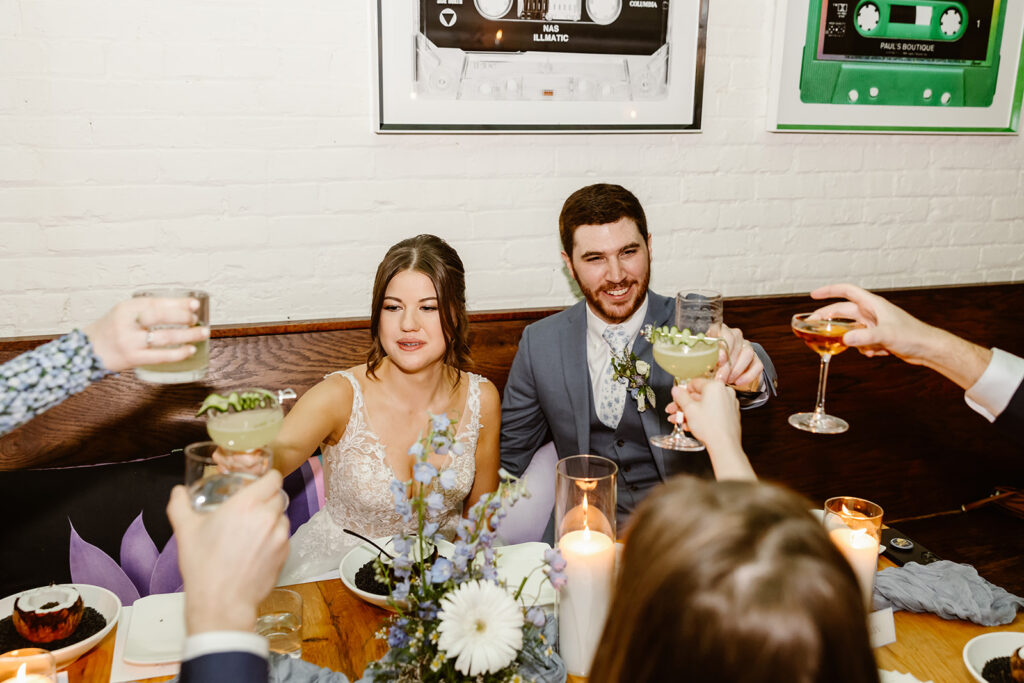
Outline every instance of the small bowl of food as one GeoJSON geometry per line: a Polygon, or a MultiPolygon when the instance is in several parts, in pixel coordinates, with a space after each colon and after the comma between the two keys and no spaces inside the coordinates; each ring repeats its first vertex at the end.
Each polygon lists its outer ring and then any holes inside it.
{"type": "Polygon", "coordinates": [[[1010,672],[1012,667],[1019,669],[1024,678],[1024,642],[1024,632],[1001,631],[983,634],[968,641],[963,650],[963,660],[969,672],[978,683],[999,683],[1005,680],[1011,683],[1022,679],[1014,679],[1010,672]]]}

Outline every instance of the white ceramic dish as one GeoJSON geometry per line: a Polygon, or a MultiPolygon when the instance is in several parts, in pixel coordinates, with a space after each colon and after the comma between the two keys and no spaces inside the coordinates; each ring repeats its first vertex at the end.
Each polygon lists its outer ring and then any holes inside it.
{"type": "Polygon", "coordinates": [[[184,593],[155,594],[139,599],[133,604],[123,653],[123,658],[126,663],[147,665],[169,663],[181,661],[185,638],[185,630],[184,593]]]}
{"type": "MultiPolygon", "coordinates": [[[[85,607],[91,607],[101,614],[106,620],[106,626],[99,632],[75,644],[53,651],[59,669],[65,668],[101,642],[116,624],[121,610],[121,602],[115,594],[106,589],[96,586],[84,584],[61,584],[75,588],[81,596],[85,607]]],[[[17,593],[0,600],[0,619],[9,617],[13,611],[14,602],[23,593],[17,593]]]]}
{"type": "MultiPolygon", "coordinates": [[[[525,577],[529,576],[522,597],[524,603],[528,605],[536,604],[541,605],[554,604],[555,592],[539,569],[543,561],[543,552],[551,547],[544,543],[533,542],[514,545],[496,547],[497,560],[496,564],[499,580],[505,580],[510,590],[515,591],[525,577]]],[[[385,609],[392,609],[387,600],[387,596],[376,595],[357,588],[355,584],[356,573],[363,564],[377,557],[378,551],[368,544],[364,543],[347,552],[340,565],[339,570],[341,580],[346,587],[366,602],[385,609]]],[[[440,556],[450,557],[454,549],[453,544],[442,542],[437,544],[440,556]]],[[[390,551],[391,537],[373,539],[378,545],[390,551]]]]}
{"type": "Polygon", "coordinates": [[[967,642],[963,650],[963,660],[966,667],[974,679],[980,683],[987,683],[981,674],[985,664],[993,658],[1009,656],[1017,649],[1024,647],[1024,632],[1013,632],[1005,631],[984,634],[976,637],[967,642]]]}
{"type": "MultiPolygon", "coordinates": [[[[347,553],[339,566],[339,574],[344,585],[350,590],[365,601],[384,609],[394,610],[388,603],[388,595],[378,595],[361,590],[355,584],[356,572],[367,562],[377,557],[380,552],[369,544],[364,542],[347,553]]],[[[455,546],[447,542],[441,541],[437,546],[439,554],[450,558],[455,546]]],[[[393,553],[392,546],[392,537],[381,537],[372,540],[387,551],[393,553]]]]}

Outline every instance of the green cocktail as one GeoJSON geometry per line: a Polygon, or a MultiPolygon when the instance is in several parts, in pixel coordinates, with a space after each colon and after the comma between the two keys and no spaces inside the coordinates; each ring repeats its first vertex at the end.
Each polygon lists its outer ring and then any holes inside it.
{"type": "Polygon", "coordinates": [[[682,343],[675,343],[671,341],[660,341],[653,344],[653,356],[656,363],[674,377],[678,382],[708,375],[717,367],[719,356],[719,349],[718,340],[714,338],[705,338],[694,342],[692,346],[682,343]]]}
{"type": "Polygon", "coordinates": [[[283,410],[276,394],[263,389],[247,388],[231,392],[227,396],[212,394],[206,398],[198,414],[207,416],[207,431],[211,439],[225,451],[249,451],[267,446],[276,438],[283,422],[283,410]]]}

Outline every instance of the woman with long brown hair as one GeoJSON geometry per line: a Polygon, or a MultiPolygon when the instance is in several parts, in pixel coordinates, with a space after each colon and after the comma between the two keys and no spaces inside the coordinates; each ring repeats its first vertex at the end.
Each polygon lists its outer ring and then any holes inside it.
{"type": "Polygon", "coordinates": [[[277,467],[285,474],[300,466],[321,444],[324,457],[326,505],[293,534],[290,557],[282,574],[284,580],[300,580],[337,567],[344,554],[357,541],[341,529],[347,528],[369,537],[390,536],[409,527],[395,509],[393,481],[410,482],[414,460],[409,448],[431,429],[429,414],[457,419],[456,445],[444,454],[431,454],[430,461],[440,471],[447,471],[440,490],[444,505],[434,518],[442,535],[451,537],[462,514],[485,493],[497,488],[499,461],[500,402],[496,388],[484,378],[464,370],[469,360],[464,268],[458,254],[445,241],[432,235],[419,235],[392,246],[377,269],[373,290],[370,326],[371,347],[365,364],[332,374],[304,394],[289,413],[272,447],[277,467]]]}
{"type": "Polygon", "coordinates": [[[854,573],[810,511],[810,502],[779,486],[757,483],[739,444],[738,407],[730,390],[719,382],[698,382],[686,396],[677,388],[673,396],[685,404],[688,426],[707,443],[717,476],[734,480],[713,482],[683,476],[670,481],[648,497],[636,511],[627,536],[614,597],[590,677],[591,683],[690,681],[705,683],[878,683],[878,674],[869,642],[863,601],[854,573]]]}

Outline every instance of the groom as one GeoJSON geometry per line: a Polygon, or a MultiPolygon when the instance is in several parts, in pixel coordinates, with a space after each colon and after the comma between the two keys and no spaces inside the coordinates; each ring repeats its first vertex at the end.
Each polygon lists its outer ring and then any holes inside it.
{"type": "MultiPolygon", "coordinates": [[[[553,440],[559,459],[585,453],[607,456],[618,464],[617,514],[620,530],[631,512],[654,486],[680,472],[712,477],[707,452],[673,452],[650,446],[649,437],[669,431],[664,408],[671,400],[672,377],[653,362],[651,345],[639,332],[644,325],[674,325],[675,300],[649,291],[651,244],[644,212],[635,195],[619,185],[595,184],[576,191],[565,201],[559,219],[563,261],[582,291],[586,300],[525,328],[511,368],[502,403],[501,465],[511,473],[522,475],[540,445],[553,440]],[[657,404],[642,411],[625,385],[615,381],[610,359],[625,349],[649,366],[648,384],[654,391],[657,404]]],[[[776,378],[773,365],[761,346],[744,340],[740,329],[724,327],[722,334],[731,350],[729,373],[718,377],[736,388],[746,409],[763,404],[774,390],[776,378]]]]}

